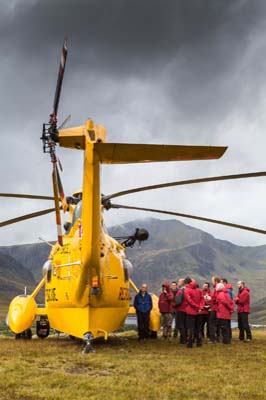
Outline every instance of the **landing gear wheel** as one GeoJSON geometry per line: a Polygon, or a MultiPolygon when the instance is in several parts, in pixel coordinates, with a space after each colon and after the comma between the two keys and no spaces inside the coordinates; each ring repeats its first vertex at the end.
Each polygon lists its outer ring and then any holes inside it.
{"type": "Polygon", "coordinates": [[[157,339],[157,331],[151,331],[150,334],[150,338],[155,339],[157,339]]]}
{"type": "Polygon", "coordinates": [[[15,338],[16,340],[23,339],[29,340],[32,339],[32,333],[31,329],[26,329],[26,330],[18,334],[15,334],[15,338]]]}
{"type": "Polygon", "coordinates": [[[89,332],[85,334],[84,335],[83,339],[85,342],[85,346],[83,350],[82,349],[82,354],[95,353],[95,351],[91,344],[91,342],[93,339],[93,335],[89,332]]]}
{"type": "Polygon", "coordinates": [[[48,319],[44,318],[41,318],[39,322],[38,320],[36,323],[36,333],[39,338],[43,339],[49,336],[50,330],[50,325],[48,319]]]}
{"type": "Polygon", "coordinates": [[[82,351],[82,354],[95,353],[95,351],[91,344],[92,343],[87,343],[82,351]]]}

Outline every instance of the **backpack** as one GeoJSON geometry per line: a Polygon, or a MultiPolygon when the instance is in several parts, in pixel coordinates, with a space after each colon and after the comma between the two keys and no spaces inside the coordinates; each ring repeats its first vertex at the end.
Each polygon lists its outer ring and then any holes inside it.
{"type": "Polygon", "coordinates": [[[181,289],[181,292],[177,295],[175,297],[175,302],[176,306],[180,305],[180,303],[181,305],[184,299],[184,289],[181,289]]]}

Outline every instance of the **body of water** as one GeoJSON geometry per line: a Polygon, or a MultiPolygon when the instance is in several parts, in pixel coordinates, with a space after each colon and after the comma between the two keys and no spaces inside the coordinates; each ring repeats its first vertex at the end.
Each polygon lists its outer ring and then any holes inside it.
{"type": "MultiPolygon", "coordinates": [[[[125,323],[125,325],[137,325],[137,319],[135,315],[130,315],[126,318],[125,323]]],[[[231,325],[232,329],[237,328],[238,326],[238,325],[237,321],[231,321],[231,325]]]]}

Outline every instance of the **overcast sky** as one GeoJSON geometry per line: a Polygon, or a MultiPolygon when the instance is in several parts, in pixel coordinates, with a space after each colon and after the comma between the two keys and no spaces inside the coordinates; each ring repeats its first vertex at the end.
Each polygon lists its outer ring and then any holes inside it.
{"type": "MultiPolygon", "coordinates": [[[[1,61],[0,65],[1,179],[1,192],[52,194],[50,155],[42,153],[41,135],[42,123],[48,121],[52,106],[63,39],[67,35],[69,51],[59,111],[60,122],[71,112],[71,120],[67,126],[83,124],[88,117],[107,128],[109,142],[155,143],[205,145],[225,145],[229,148],[221,160],[120,166],[106,166],[102,168],[102,192],[106,194],[132,187],[200,177],[259,171],[266,171],[266,2],[262,0],[216,0],[145,0],[9,0],[0,0],[0,39],[1,61]]],[[[119,198],[120,203],[168,210],[204,216],[266,229],[266,178],[239,181],[212,183],[161,190],[119,198]]],[[[49,241],[56,238],[55,217],[51,215],[1,228],[0,245],[7,245],[38,241],[39,236],[49,241]]],[[[181,219],[186,223],[208,232],[216,237],[244,245],[266,244],[266,236],[200,222],[181,219]]],[[[68,195],[81,186],[83,152],[57,149],[64,168],[62,176],[65,191],[68,195]]],[[[1,221],[44,208],[50,208],[50,204],[28,200],[13,200],[1,198],[1,221]]],[[[104,214],[108,226],[130,220],[147,217],[166,218],[153,214],[112,210],[104,214]]]]}

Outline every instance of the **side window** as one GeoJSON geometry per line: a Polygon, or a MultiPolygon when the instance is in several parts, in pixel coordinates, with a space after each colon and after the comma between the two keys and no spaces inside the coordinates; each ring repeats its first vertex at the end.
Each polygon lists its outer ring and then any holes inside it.
{"type": "Polygon", "coordinates": [[[76,220],[79,218],[81,218],[82,205],[82,201],[80,201],[76,206],[74,210],[72,223],[72,227],[74,225],[76,220]]]}
{"type": "Polygon", "coordinates": [[[131,277],[133,271],[133,267],[131,263],[128,259],[123,259],[123,263],[124,277],[125,282],[128,282],[130,277],[131,277]]]}
{"type": "Polygon", "coordinates": [[[47,282],[49,282],[51,281],[52,273],[52,265],[51,260],[47,260],[44,264],[42,269],[43,273],[43,276],[45,276],[46,274],[47,282]]]}

